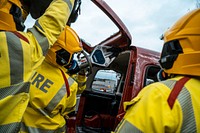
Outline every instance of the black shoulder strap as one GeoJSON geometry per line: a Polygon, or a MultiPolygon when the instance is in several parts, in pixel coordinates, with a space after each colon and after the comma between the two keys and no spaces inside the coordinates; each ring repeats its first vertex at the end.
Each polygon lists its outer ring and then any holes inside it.
{"type": "Polygon", "coordinates": [[[172,110],[175,101],[180,92],[185,84],[190,78],[191,77],[184,77],[182,78],[178,81],[176,83],[174,86],[174,87],[171,92],[168,98],[168,100],[167,100],[170,107],[172,110]]]}

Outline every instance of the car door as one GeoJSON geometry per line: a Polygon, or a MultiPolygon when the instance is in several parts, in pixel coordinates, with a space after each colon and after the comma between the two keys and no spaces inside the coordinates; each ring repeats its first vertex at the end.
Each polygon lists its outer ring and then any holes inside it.
{"type": "Polygon", "coordinates": [[[132,37],[129,31],[125,25],[122,21],[118,16],[105,1],[101,0],[92,0],[90,1],[82,1],[81,10],[81,12],[76,22],[75,23],[71,25],[82,39],[83,46],[85,51],[89,53],[91,53],[93,49],[97,46],[107,46],[115,48],[120,48],[122,51],[128,48],[131,44],[132,37]],[[87,10],[92,10],[90,11],[87,10]]]}

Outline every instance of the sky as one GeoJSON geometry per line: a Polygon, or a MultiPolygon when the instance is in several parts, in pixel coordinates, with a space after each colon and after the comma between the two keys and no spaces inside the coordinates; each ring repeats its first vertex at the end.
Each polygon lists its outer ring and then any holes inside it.
{"type": "MultiPolygon", "coordinates": [[[[187,13],[187,12],[196,8],[196,0],[104,0],[115,12],[120,18],[124,23],[128,29],[132,37],[132,45],[157,51],[161,53],[163,42],[159,37],[170,27],[182,16],[187,13]]],[[[102,14],[98,13],[101,11],[95,9],[96,7],[90,5],[95,5],[89,0],[82,0],[81,13],[78,18],[76,22],[72,24],[72,28],[78,33],[79,37],[87,41],[88,40],[91,45],[95,45],[102,39],[108,37],[113,34],[115,30],[110,23],[107,23],[107,20],[103,18],[102,14]]],[[[34,20],[29,16],[25,24],[27,28],[32,27],[34,20]]]]}

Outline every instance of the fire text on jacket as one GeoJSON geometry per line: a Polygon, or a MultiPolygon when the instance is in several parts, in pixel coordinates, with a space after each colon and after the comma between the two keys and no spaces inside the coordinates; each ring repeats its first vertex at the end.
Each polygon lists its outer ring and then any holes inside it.
{"type": "Polygon", "coordinates": [[[36,72],[32,78],[32,83],[31,84],[35,86],[35,87],[39,89],[45,93],[47,93],[49,88],[51,87],[51,85],[55,84],[50,80],[46,78],[42,75],[36,72]]]}

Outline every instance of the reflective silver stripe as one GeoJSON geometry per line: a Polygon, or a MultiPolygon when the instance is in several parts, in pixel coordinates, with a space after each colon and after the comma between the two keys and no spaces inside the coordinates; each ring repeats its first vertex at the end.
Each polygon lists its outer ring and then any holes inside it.
{"type": "Polygon", "coordinates": [[[39,128],[26,126],[23,122],[21,125],[21,130],[25,132],[32,133],[58,133],[65,132],[66,131],[66,127],[64,126],[60,128],[54,130],[46,129],[41,129],[39,128]]]}
{"type": "Polygon", "coordinates": [[[142,131],[141,131],[129,122],[128,121],[123,119],[122,121],[118,126],[115,131],[115,132],[120,133],[142,133],[142,131]]]}
{"type": "MultiPolygon", "coordinates": [[[[177,100],[178,100],[181,106],[182,111],[183,115],[183,121],[182,125],[181,132],[187,133],[188,132],[194,132],[198,131],[196,129],[195,117],[194,115],[193,106],[191,100],[191,96],[189,92],[186,88],[187,87],[183,87],[181,91],[178,96],[177,100]]],[[[172,90],[176,82],[175,80],[168,80],[163,82],[161,83],[163,83],[169,88],[172,90]]]]}
{"type": "MultiPolygon", "coordinates": [[[[61,87],[57,93],[51,100],[47,106],[48,107],[43,108],[49,112],[52,112],[53,110],[58,104],[61,100],[66,94],[66,90],[65,87],[61,87]]],[[[53,117],[52,115],[51,117],[53,117]]]]}
{"type": "Polygon", "coordinates": [[[35,22],[35,26],[37,26],[39,28],[44,32],[45,32],[41,25],[39,23],[37,19],[35,22]]]}
{"type": "Polygon", "coordinates": [[[43,56],[45,56],[49,48],[49,43],[47,37],[36,29],[35,27],[28,29],[28,31],[32,32],[38,42],[41,47],[43,52],[43,56]]]}
{"type": "Polygon", "coordinates": [[[70,10],[71,11],[72,11],[72,7],[73,9],[72,4],[70,0],[65,0],[65,1],[67,4],[70,10]]]}
{"type": "Polygon", "coordinates": [[[172,89],[174,86],[176,82],[176,80],[166,80],[161,82],[166,85],[169,89],[172,89]]]}
{"type": "Polygon", "coordinates": [[[67,81],[68,80],[69,87],[75,82],[73,78],[69,77],[68,77],[67,81]]]}
{"type": "MultiPolygon", "coordinates": [[[[66,97],[66,87],[64,84],[57,93],[51,100],[48,105],[44,108],[47,112],[45,112],[43,113],[50,114],[53,110],[58,104],[62,99],[65,95],[66,97]],[[47,113],[48,111],[49,113],[47,113]]],[[[74,80],[70,77],[66,80],[68,80],[69,87],[71,87],[71,86],[74,82],[74,80]]],[[[48,116],[54,117],[52,115],[52,114],[48,116]]]]}
{"type": "Polygon", "coordinates": [[[51,116],[51,114],[47,111],[40,108],[34,107],[33,107],[29,102],[28,107],[33,108],[35,109],[33,110],[36,110],[42,114],[44,115],[42,116],[51,116]]]}
{"type": "Polygon", "coordinates": [[[30,87],[30,83],[28,82],[24,83],[22,83],[15,85],[9,87],[3,88],[0,89],[0,100],[10,95],[14,95],[24,92],[28,93],[30,87]]]}
{"type": "Polygon", "coordinates": [[[14,34],[10,32],[6,32],[7,41],[8,47],[9,58],[10,64],[10,81],[11,85],[16,84],[20,82],[23,82],[23,78],[24,66],[23,52],[22,45],[19,38],[14,34]]]}
{"type": "Polygon", "coordinates": [[[4,125],[0,125],[0,132],[3,133],[18,133],[20,129],[20,123],[17,122],[17,123],[8,124],[4,125]]]}
{"type": "Polygon", "coordinates": [[[193,107],[191,100],[191,96],[188,90],[184,87],[181,91],[178,97],[178,102],[179,100],[183,113],[183,122],[181,130],[182,133],[195,133],[197,131],[196,127],[195,118],[194,114],[193,107]]]}

